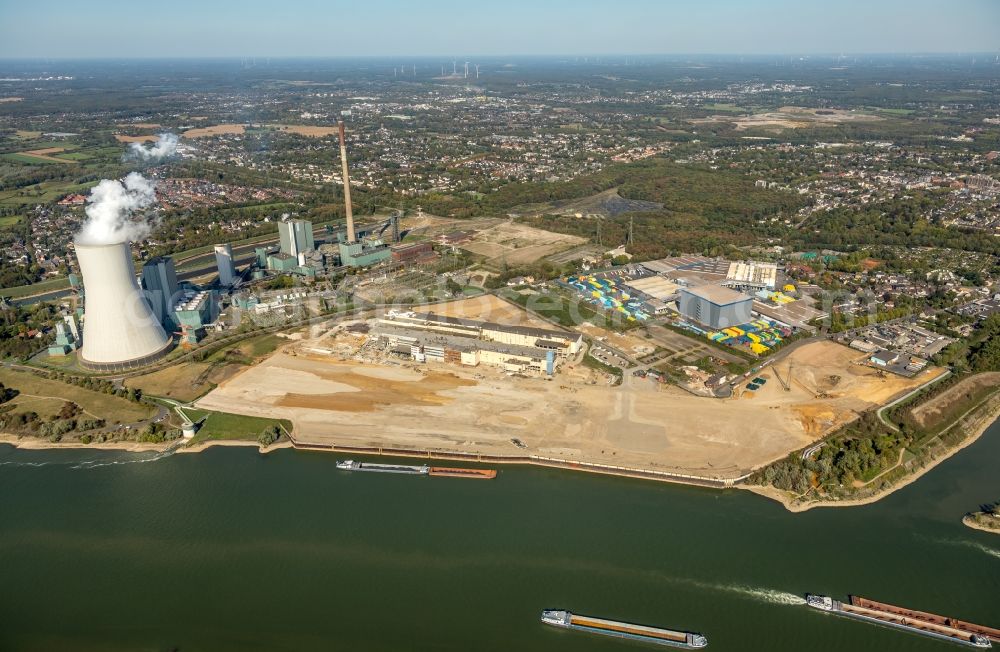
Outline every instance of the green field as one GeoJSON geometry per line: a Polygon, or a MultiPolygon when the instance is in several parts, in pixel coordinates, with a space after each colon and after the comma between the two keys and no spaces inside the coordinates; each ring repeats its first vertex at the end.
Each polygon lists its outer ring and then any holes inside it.
{"type": "Polygon", "coordinates": [[[56,278],[26,286],[19,286],[11,288],[0,289],[0,296],[12,298],[20,298],[57,290],[64,289],[69,287],[69,280],[66,278],[56,278]]]}
{"type": "Polygon", "coordinates": [[[0,228],[4,228],[12,226],[16,224],[21,220],[20,216],[0,216],[0,228]]]}
{"type": "Polygon", "coordinates": [[[739,113],[746,112],[746,109],[730,103],[712,103],[703,105],[703,108],[707,110],[739,113]]]}
{"type": "Polygon", "coordinates": [[[240,415],[228,413],[193,410],[185,410],[189,417],[195,421],[206,418],[191,443],[196,443],[211,440],[240,440],[255,441],[264,429],[276,425],[283,427],[286,431],[290,431],[292,426],[290,421],[281,419],[272,419],[240,415]]]}
{"type": "Polygon", "coordinates": [[[36,165],[56,164],[58,162],[47,159],[34,156],[29,154],[21,153],[9,153],[1,155],[3,158],[9,160],[21,163],[36,165]]]}
{"type": "MultiPolygon", "coordinates": [[[[89,390],[69,384],[43,378],[29,372],[17,371],[7,368],[0,368],[0,383],[17,390],[21,393],[14,400],[16,405],[28,399],[51,399],[74,402],[89,413],[110,423],[126,423],[139,421],[148,418],[154,414],[154,409],[145,404],[135,403],[119,397],[89,390]]],[[[42,411],[34,407],[30,408],[42,415],[42,411]]]]}
{"type": "Polygon", "coordinates": [[[80,184],[52,181],[48,181],[15,190],[0,191],[0,205],[21,206],[52,202],[64,195],[72,193],[83,193],[98,183],[93,181],[80,184]]]}

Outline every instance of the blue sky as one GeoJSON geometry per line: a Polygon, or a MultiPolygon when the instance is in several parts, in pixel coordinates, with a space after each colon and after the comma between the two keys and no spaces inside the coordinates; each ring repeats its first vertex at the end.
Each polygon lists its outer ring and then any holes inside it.
{"type": "Polygon", "coordinates": [[[317,56],[575,54],[623,53],[628,54],[718,53],[765,54],[920,52],[1000,52],[1000,0],[498,0],[488,2],[473,0],[283,0],[279,2],[216,0],[125,1],[119,0],[0,0],[0,57],[317,56]]]}

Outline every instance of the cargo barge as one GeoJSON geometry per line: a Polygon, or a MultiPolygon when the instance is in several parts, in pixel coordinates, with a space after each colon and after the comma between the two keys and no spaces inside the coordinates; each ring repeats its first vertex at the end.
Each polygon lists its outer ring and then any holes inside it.
{"type": "Polygon", "coordinates": [[[400,465],[369,463],[359,462],[352,460],[344,460],[336,462],[336,468],[349,471],[362,471],[391,473],[421,475],[428,475],[430,470],[430,466],[400,465]]]}
{"type": "Polygon", "coordinates": [[[992,648],[991,640],[983,635],[952,626],[906,616],[881,609],[854,604],[855,599],[850,603],[843,603],[826,596],[806,594],[807,605],[815,609],[880,625],[891,627],[918,634],[982,649],[992,648]]]}
{"type": "Polygon", "coordinates": [[[687,649],[698,649],[707,647],[707,640],[703,635],[687,632],[682,632],[573,614],[563,610],[544,610],[541,616],[542,623],[554,626],[610,636],[687,649]]]}
{"type": "Polygon", "coordinates": [[[429,475],[434,476],[467,478],[474,479],[494,479],[497,475],[496,469],[479,469],[448,467],[430,467],[429,471],[429,475]]]}
{"type": "Polygon", "coordinates": [[[1000,629],[971,623],[954,618],[939,615],[900,607],[853,595],[849,597],[852,605],[887,612],[893,614],[926,622],[955,628],[984,636],[995,643],[1000,643],[1000,629]]]}

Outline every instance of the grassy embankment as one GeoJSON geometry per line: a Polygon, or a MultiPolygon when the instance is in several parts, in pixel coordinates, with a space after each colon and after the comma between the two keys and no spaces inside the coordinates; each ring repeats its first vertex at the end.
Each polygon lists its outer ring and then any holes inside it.
{"type": "Polygon", "coordinates": [[[28,410],[36,412],[43,420],[57,414],[65,402],[76,403],[87,413],[95,418],[103,419],[109,424],[138,422],[148,418],[156,412],[151,406],[101,392],[94,391],[59,381],[42,378],[32,373],[5,368],[0,368],[0,383],[9,388],[15,389],[20,393],[6,405],[11,405],[10,411],[21,412],[28,410]]]}
{"type": "Polygon", "coordinates": [[[286,433],[291,431],[292,425],[290,421],[285,419],[272,419],[234,414],[193,409],[183,409],[192,421],[201,422],[199,430],[190,443],[194,445],[208,441],[257,441],[263,431],[278,425],[286,433]]]}

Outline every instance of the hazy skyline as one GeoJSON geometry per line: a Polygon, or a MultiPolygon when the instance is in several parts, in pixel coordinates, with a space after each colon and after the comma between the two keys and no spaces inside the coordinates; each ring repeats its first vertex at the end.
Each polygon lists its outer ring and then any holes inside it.
{"type": "Polygon", "coordinates": [[[440,56],[544,54],[787,54],[1000,52],[1000,3],[995,0],[955,0],[946,5],[929,0],[843,0],[835,4],[783,0],[628,0],[612,4],[590,0],[510,0],[506,2],[373,0],[357,1],[288,0],[278,6],[253,0],[209,2],[182,0],[150,6],[119,0],[94,0],[83,5],[65,0],[42,0],[31,3],[6,3],[0,10],[0,57],[357,56],[440,56]]]}

